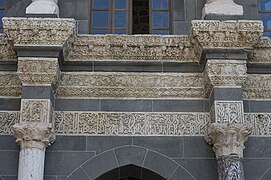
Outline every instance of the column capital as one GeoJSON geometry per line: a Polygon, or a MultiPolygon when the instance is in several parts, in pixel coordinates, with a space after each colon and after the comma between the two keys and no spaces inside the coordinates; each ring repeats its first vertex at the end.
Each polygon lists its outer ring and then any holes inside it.
{"type": "Polygon", "coordinates": [[[46,16],[59,17],[59,13],[58,0],[32,0],[32,2],[26,9],[26,14],[29,15],[33,16],[37,15],[46,16]]]}
{"type": "Polygon", "coordinates": [[[244,144],[251,133],[252,129],[251,125],[245,124],[225,124],[213,123],[208,127],[207,131],[207,135],[205,138],[207,142],[208,143],[212,145],[213,145],[213,149],[216,155],[217,159],[223,156],[237,155],[238,156],[242,158],[243,156],[243,151],[245,147],[244,144]]]}
{"type": "Polygon", "coordinates": [[[25,123],[15,124],[12,129],[16,138],[16,142],[21,146],[21,149],[32,148],[37,148],[45,151],[46,147],[51,145],[55,140],[55,135],[54,130],[51,123],[36,123],[30,122],[32,123],[25,123]]]}

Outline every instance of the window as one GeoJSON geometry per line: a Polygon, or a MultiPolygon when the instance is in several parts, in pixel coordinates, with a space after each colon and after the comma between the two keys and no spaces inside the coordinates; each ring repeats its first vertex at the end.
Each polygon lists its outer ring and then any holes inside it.
{"type": "Polygon", "coordinates": [[[5,0],[0,0],[0,19],[1,17],[0,26],[0,33],[4,32],[3,31],[3,26],[2,19],[4,16],[4,12],[5,8],[4,3],[5,0]]]}
{"type": "Polygon", "coordinates": [[[271,37],[271,1],[269,0],[259,0],[259,13],[260,17],[264,24],[264,35],[267,36],[271,37]]]}
{"type": "Polygon", "coordinates": [[[170,34],[171,29],[170,24],[171,15],[170,10],[171,5],[169,0],[91,0],[91,19],[90,30],[92,34],[156,34],[170,34]]]}

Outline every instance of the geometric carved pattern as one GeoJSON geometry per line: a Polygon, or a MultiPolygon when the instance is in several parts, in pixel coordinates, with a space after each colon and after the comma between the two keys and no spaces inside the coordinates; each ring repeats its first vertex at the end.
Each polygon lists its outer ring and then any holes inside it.
{"type": "Polygon", "coordinates": [[[188,97],[195,98],[204,98],[205,94],[204,87],[205,81],[201,73],[188,74],[176,73],[107,73],[62,73],[59,86],[57,91],[58,97],[95,97],[93,98],[102,97],[112,97],[119,98],[117,97],[132,98],[184,98],[188,97]]]}
{"type": "Polygon", "coordinates": [[[20,112],[16,111],[4,111],[6,112],[1,111],[0,114],[0,134],[10,134],[12,133],[12,129],[13,125],[16,125],[14,124],[19,123],[20,117],[20,112]]]}
{"type": "Polygon", "coordinates": [[[270,94],[271,88],[271,75],[269,74],[250,74],[249,73],[248,78],[243,87],[244,97],[244,98],[249,99],[270,99],[271,97],[271,92],[270,94]]]}
{"type": "Polygon", "coordinates": [[[21,91],[22,87],[21,82],[19,78],[17,73],[15,72],[0,72],[0,96],[2,96],[17,97],[21,95],[21,91]]]}
{"type": "Polygon", "coordinates": [[[163,60],[163,61],[194,62],[198,60],[195,54],[194,50],[189,41],[188,36],[167,36],[151,35],[153,36],[137,35],[133,36],[127,35],[105,35],[101,36],[85,35],[78,35],[75,41],[74,46],[68,57],[66,61],[96,61],[103,60],[101,61],[114,60],[120,61],[123,60],[152,61],[163,60]]]}
{"type": "Polygon", "coordinates": [[[208,113],[140,113],[116,113],[94,112],[56,112],[55,115],[56,126],[56,130],[58,134],[69,134],[74,135],[78,134],[85,135],[161,135],[168,136],[175,135],[179,136],[184,135],[204,135],[206,127],[209,122],[209,117],[208,113]]]}
{"type": "Polygon", "coordinates": [[[43,99],[45,100],[22,99],[21,102],[21,119],[20,123],[27,122],[33,122],[50,123],[52,122],[53,114],[52,109],[52,105],[50,101],[50,100],[43,99]]]}
{"type": "Polygon", "coordinates": [[[14,51],[12,46],[11,45],[8,41],[8,39],[6,35],[2,34],[0,34],[0,61],[17,61],[17,57],[15,51],[14,51]]]}
{"type": "Polygon", "coordinates": [[[213,106],[211,110],[211,116],[212,122],[219,123],[243,123],[244,120],[243,101],[215,101],[213,106]]]}

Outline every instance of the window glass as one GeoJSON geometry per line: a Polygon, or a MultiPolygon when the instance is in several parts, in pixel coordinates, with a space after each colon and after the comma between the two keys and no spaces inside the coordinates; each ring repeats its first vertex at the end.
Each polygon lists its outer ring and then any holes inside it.
{"type": "Polygon", "coordinates": [[[92,33],[95,34],[109,34],[110,33],[109,30],[100,30],[94,29],[96,30],[92,30],[92,33]]]}
{"type": "Polygon", "coordinates": [[[124,11],[118,11],[114,13],[114,27],[117,28],[125,28],[127,25],[127,15],[126,17],[127,13],[124,11]]]}
{"type": "Polygon", "coordinates": [[[109,25],[109,12],[107,11],[93,11],[93,27],[108,27],[109,25]]]}
{"type": "Polygon", "coordinates": [[[93,8],[96,9],[105,9],[109,8],[109,4],[110,6],[109,1],[110,0],[93,0],[93,8]]]}
{"type": "Polygon", "coordinates": [[[152,0],[152,8],[155,9],[168,9],[169,4],[168,0],[152,0]]]}
{"type": "Polygon", "coordinates": [[[127,30],[115,30],[114,33],[117,34],[127,34],[127,30]]]}
{"type": "Polygon", "coordinates": [[[115,9],[126,9],[127,5],[126,2],[127,4],[126,0],[115,0],[114,5],[115,9]]]}
{"type": "Polygon", "coordinates": [[[262,11],[271,11],[271,1],[269,0],[259,0],[259,10],[262,11]]]}
{"type": "Polygon", "coordinates": [[[163,35],[168,35],[169,34],[169,30],[152,30],[152,34],[163,35]]]}
{"type": "Polygon", "coordinates": [[[152,24],[153,28],[168,28],[169,26],[169,13],[167,12],[153,11],[152,14],[152,24]]]}

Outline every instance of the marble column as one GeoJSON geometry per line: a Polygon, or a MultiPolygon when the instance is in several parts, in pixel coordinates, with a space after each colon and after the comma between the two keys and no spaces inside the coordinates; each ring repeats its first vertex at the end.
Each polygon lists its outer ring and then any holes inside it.
{"type": "Polygon", "coordinates": [[[32,0],[32,2],[26,9],[26,14],[32,16],[36,16],[41,17],[45,16],[46,17],[59,17],[59,11],[58,4],[58,0],[32,0]]]}
{"type": "Polygon", "coordinates": [[[250,125],[242,124],[226,124],[214,123],[210,125],[207,131],[206,141],[210,144],[213,145],[213,149],[216,155],[217,162],[218,168],[218,172],[219,180],[244,180],[243,158],[243,151],[245,147],[244,144],[252,130],[252,128],[250,125]]]}
{"type": "Polygon", "coordinates": [[[221,16],[219,15],[226,16],[242,16],[244,13],[243,6],[237,4],[232,0],[207,0],[205,5],[202,11],[202,19],[205,19],[207,15],[212,15],[221,16]]]}
{"type": "Polygon", "coordinates": [[[17,124],[13,127],[13,131],[16,138],[16,142],[20,144],[21,149],[19,155],[19,163],[18,176],[18,180],[43,180],[44,174],[44,169],[45,153],[46,147],[50,145],[55,139],[55,137],[52,126],[51,124],[43,123],[21,123],[17,124]]]}

